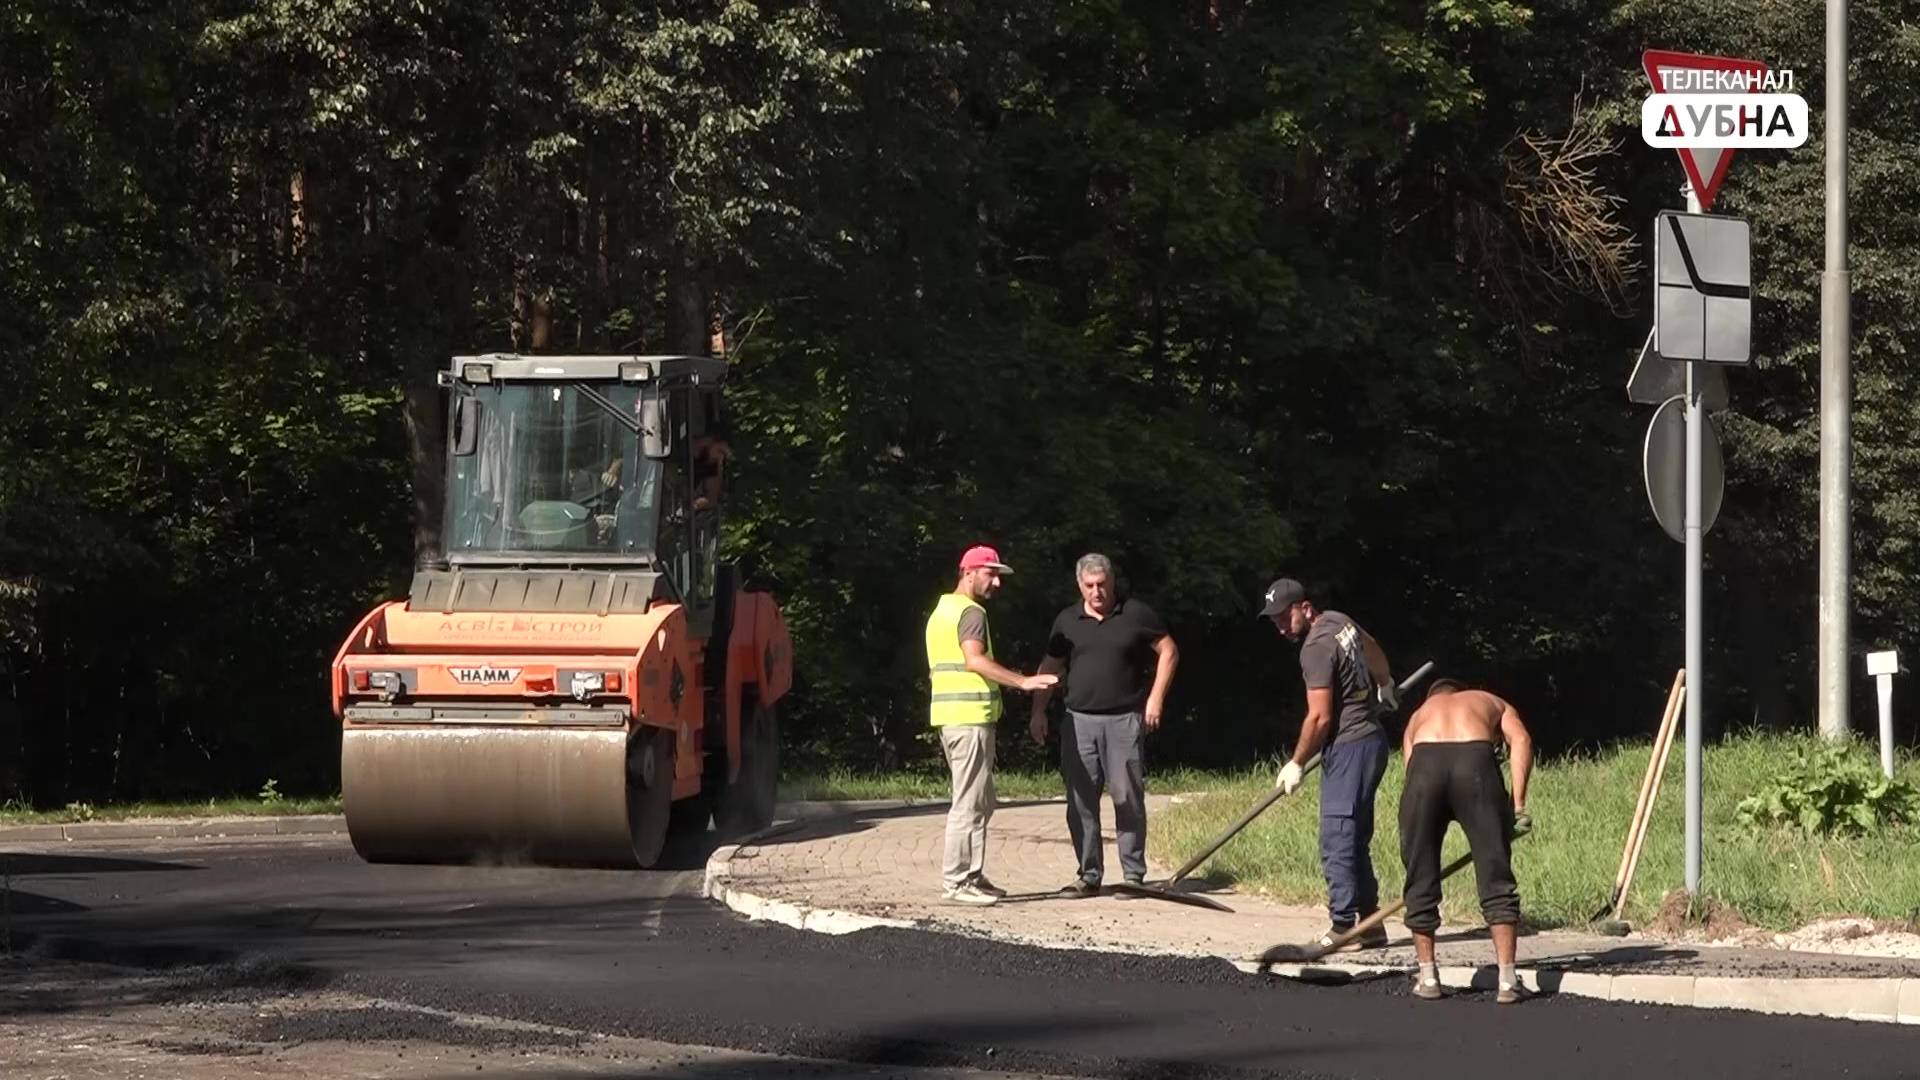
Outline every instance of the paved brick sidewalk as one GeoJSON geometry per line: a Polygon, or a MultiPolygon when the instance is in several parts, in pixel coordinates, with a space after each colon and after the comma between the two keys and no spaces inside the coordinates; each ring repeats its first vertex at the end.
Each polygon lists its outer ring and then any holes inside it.
{"type": "MultiPolygon", "coordinates": [[[[728,889],[799,910],[818,909],[1051,946],[1251,959],[1271,944],[1312,942],[1328,925],[1324,909],[1284,905],[1227,890],[1212,894],[1235,910],[1231,913],[1111,893],[1087,900],[1053,896],[1075,873],[1063,801],[1001,804],[990,824],[986,874],[1012,895],[991,907],[957,905],[940,900],[940,864],[945,804],[874,808],[803,820],[721,855],[728,889]]],[[[1636,935],[1625,939],[1551,930],[1522,936],[1521,966],[1602,976],[1670,976],[1886,979],[1890,985],[1913,980],[1916,1009],[1920,1007],[1920,962],[1755,949],[1720,949],[1671,945],[1636,935]]],[[[1491,945],[1479,925],[1448,925],[1441,928],[1441,964],[1478,967],[1491,964],[1491,945]]],[[[1414,958],[1404,925],[1389,919],[1390,945],[1385,949],[1344,953],[1330,959],[1357,965],[1410,969],[1414,958]]],[[[1105,808],[1108,883],[1120,880],[1109,801],[1105,808]]],[[[1150,814],[1168,812],[1168,796],[1150,797],[1150,814]]],[[[1172,869],[1155,860],[1149,880],[1163,880],[1172,869]]]]}

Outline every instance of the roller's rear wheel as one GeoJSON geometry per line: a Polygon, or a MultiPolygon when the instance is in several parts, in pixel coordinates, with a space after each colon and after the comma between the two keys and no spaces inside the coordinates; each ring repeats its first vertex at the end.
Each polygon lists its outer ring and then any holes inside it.
{"type": "Polygon", "coordinates": [[[736,780],[725,788],[714,816],[716,824],[724,834],[738,835],[766,828],[773,820],[777,788],[779,748],[777,718],[774,705],[755,702],[741,724],[742,758],[736,780]]]}
{"type": "Polygon", "coordinates": [[[630,736],[627,749],[626,776],[627,819],[634,858],[641,868],[651,867],[659,858],[664,846],[672,813],[672,789],[674,777],[674,732],[665,728],[641,727],[630,736]]]}

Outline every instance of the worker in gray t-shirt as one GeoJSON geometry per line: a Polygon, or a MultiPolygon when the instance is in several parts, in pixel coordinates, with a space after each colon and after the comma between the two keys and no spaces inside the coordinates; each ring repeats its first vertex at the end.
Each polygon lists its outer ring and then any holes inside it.
{"type": "MultiPolygon", "coordinates": [[[[1300,785],[1306,763],[1319,751],[1323,774],[1320,798],[1320,857],[1329,892],[1330,928],[1321,941],[1326,944],[1378,909],[1378,884],[1368,852],[1374,829],[1374,803],[1391,748],[1380,715],[1394,704],[1394,686],[1384,652],[1358,624],[1340,612],[1318,610],[1297,580],[1281,577],[1266,592],[1261,615],[1271,620],[1284,638],[1301,643],[1300,660],[1306,691],[1306,713],[1293,755],[1282,768],[1275,783],[1290,793],[1300,785]]],[[[1357,939],[1354,947],[1371,948],[1387,944],[1384,926],[1357,939]]]]}

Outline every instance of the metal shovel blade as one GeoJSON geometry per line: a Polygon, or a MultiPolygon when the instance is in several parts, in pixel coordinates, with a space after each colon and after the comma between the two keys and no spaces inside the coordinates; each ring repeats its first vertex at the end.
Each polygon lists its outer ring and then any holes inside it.
{"type": "Polygon", "coordinates": [[[1263,967],[1278,963],[1304,963],[1314,961],[1323,957],[1327,951],[1316,945],[1280,944],[1269,947],[1262,952],[1259,962],[1263,967]]]}
{"type": "Polygon", "coordinates": [[[1174,891],[1170,886],[1156,886],[1123,882],[1112,886],[1113,891],[1139,897],[1166,900],[1231,913],[1233,909],[1206,894],[1174,891]]]}

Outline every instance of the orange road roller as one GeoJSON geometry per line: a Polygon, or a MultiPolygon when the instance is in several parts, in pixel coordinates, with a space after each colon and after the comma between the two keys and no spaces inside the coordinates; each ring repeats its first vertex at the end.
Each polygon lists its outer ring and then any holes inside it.
{"type": "Polygon", "coordinates": [[[737,586],[735,568],[717,559],[728,428],[721,390],[729,365],[707,356],[455,356],[439,382],[450,393],[442,556],[419,565],[406,598],[381,604],[356,625],[332,664],[331,697],[342,730],[341,779],[345,817],[355,850],[370,862],[523,862],[532,864],[649,867],[658,860],[671,826],[739,834],[771,822],[779,767],[777,709],[793,678],[791,641],[773,596],[737,586]]]}

